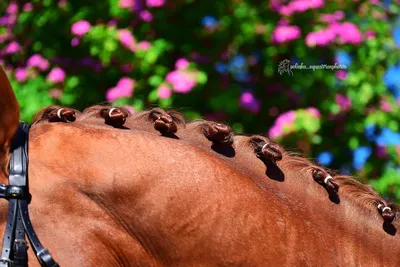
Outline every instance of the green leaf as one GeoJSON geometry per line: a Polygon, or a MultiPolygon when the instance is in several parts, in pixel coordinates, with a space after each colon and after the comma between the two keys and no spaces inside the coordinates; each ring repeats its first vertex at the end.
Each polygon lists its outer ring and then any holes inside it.
{"type": "Polygon", "coordinates": [[[74,88],[79,85],[79,78],[76,76],[69,76],[71,77],[67,78],[66,83],[67,84],[65,84],[67,88],[74,88]]]}
{"type": "Polygon", "coordinates": [[[158,86],[163,82],[163,78],[162,77],[157,75],[154,75],[150,77],[148,81],[149,85],[154,86],[152,87],[156,87],[158,86]]]}
{"type": "Polygon", "coordinates": [[[349,139],[349,143],[348,144],[350,149],[353,150],[357,148],[358,146],[359,148],[359,142],[357,138],[357,137],[354,136],[349,139]]]}
{"type": "Polygon", "coordinates": [[[153,90],[152,90],[148,96],[148,100],[151,102],[153,102],[153,103],[157,101],[158,97],[158,91],[159,90],[155,89],[153,90]]]}
{"type": "Polygon", "coordinates": [[[118,46],[116,41],[112,39],[107,39],[104,43],[104,49],[111,53],[115,51],[116,50],[118,46]]]}
{"type": "Polygon", "coordinates": [[[63,105],[67,106],[72,105],[73,105],[73,104],[76,100],[76,95],[67,93],[64,93],[61,98],[60,100],[62,104],[63,105]]]}
{"type": "Polygon", "coordinates": [[[172,98],[167,98],[165,99],[159,99],[159,103],[160,107],[165,109],[166,108],[170,108],[172,104],[172,98]]]}
{"type": "Polygon", "coordinates": [[[207,74],[204,72],[198,72],[197,75],[197,82],[200,84],[205,84],[207,81],[207,74]]]}

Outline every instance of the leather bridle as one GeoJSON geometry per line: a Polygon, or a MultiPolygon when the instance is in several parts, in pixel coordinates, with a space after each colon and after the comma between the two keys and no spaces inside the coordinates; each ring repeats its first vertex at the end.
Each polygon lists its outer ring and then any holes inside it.
{"type": "Polygon", "coordinates": [[[48,250],[43,247],[36,234],[31,223],[28,211],[28,205],[31,199],[29,192],[28,181],[28,143],[29,125],[23,122],[19,124],[18,131],[13,141],[12,148],[12,154],[9,167],[9,184],[0,184],[0,198],[4,198],[9,201],[8,208],[8,215],[2,248],[0,263],[0,267],[24,267],[28,266],[28,256],[27,251],[28,247],[25,238],[25,233],[28,238],[32,248],[41,266],[50,267],[58,267],[58,265],[51,256],[48,250]]]}

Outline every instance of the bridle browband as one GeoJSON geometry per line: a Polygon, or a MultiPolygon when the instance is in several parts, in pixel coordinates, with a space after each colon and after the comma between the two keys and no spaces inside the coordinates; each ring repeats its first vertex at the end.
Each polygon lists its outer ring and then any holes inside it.
{"type": "Polygon", "coordinates": [[[8,215],[2,248],[0,263],[0,267],[24,267],[28,266],[28,256],[27,251],[28,247],[25,238],[25,233],[38,260],[43,267],[57,267],[59,266],[50,255],[49,251],[42,246],[33,228],[28,211],[28,207],[31,197],[29,193],[28,180],[28,142],[29,126],[26,122],[21,122],[16,135],[13,140],[12,151],[9,168],[9,184],[0,184],[0,198],[4,198],[9,201],[8,210],[8,215]]]}

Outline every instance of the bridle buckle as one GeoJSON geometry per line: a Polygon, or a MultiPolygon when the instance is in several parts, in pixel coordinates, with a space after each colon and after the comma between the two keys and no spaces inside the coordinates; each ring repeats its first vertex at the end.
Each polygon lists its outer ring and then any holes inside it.
{"type": "Polygon", "coordinates": [[[27,241],[23,239],[15,239],[14,242],[19,244],[23,244],[22,243],[26,245],[27,243],[27,241]]]}

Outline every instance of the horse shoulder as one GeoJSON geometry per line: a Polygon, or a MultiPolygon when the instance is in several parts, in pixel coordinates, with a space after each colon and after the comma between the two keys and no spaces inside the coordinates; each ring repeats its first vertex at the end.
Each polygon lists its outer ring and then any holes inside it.
{"type": "MultiPolygon", "coordinates": [[[[47,229],[58,229],[64,232],[73,229],[74,233],[68,245],[72,248],[92,239],[99,241],[93,251],[105,250],[101,245],[109,239],[108,249],[121,250],[121,245],[130,241],[137,250],[125,251],[121,257],[138,258],[168,265],[175,263],[192,264],[208,261],[210,265],[225,261],[233,263],[262,262],[272,255],[263,255],[257,252],[273,245],[267,235],[280,235],[280,231],[271,227],[264,229],[264,225],[280,214],[278,202],[268,203],[265,193],[246,176],[235,171],[222,160],[194,146],[172,139],[145,133],[111,129],[86,127],[70,124],[46,124],[34,131],[30,151],[31,165],[29,171],[31,175],[32,194],[38,202],[32,204],[31,210],[40,215],[41,224],[51,223],[47,229]],[[47,133],[34,136],[45,128],[47,133]],[[45,210],[49,204],[53,207],[51,212],[45,210]],[[107,231],[97,231],[101,228],[108,229],[107,231]]],[[[55,250],[54,254],[67,259],[65,248],[54,243],[54,233],[48,233],[38,226],[37,232],[45,242],[52,242],[50,247],[55,250]]],[[[91,255],[80,255],[81,259],[97,257],[91,255]]]]}

